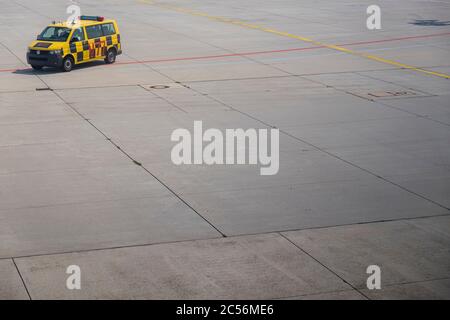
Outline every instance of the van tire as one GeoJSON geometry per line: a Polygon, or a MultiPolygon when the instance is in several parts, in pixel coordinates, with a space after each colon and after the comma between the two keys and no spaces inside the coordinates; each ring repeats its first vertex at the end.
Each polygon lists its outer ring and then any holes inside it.
{"type": "Polygon", "coordinates": [[[42,70],[43,66],[33,65],[30,66],[35,70],[42,70]]]}
{"type": "Polygon", "coordinates": [[[110,48],[112,49],[109,49],[106,56],[105,61],[106,64],[113,64],[116,60],[116,58],[117,54],[115,49],[114,48],[110,48]]]}
{"type": "Polygon", "coordinates": [[[70,72],[73,68],[74,64],[74,60],[71,56],[67,56],[69,57],[64,58],[61,68],[61,70],[65,72],[70,72]]]}

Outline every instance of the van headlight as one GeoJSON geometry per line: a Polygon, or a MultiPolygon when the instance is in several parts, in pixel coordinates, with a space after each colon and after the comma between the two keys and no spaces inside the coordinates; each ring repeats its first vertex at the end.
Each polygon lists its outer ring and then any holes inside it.
{"type": "Polygon", "coordinates": [[[55,50],[49,51],[50,56],[51,55],[55,55],[62,54],[62,49],[58,50],[55,50]]]}

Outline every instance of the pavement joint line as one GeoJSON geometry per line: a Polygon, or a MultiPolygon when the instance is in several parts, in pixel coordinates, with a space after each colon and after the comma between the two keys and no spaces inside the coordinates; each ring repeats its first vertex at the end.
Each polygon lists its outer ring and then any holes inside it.
{"type": "MultiPolygon", "coordinates": [[[[148,169],[129,154],[120,146],[116,143],[95,125],[91,120],[87,118],[80,112],[63,98],[57,91],[51,90],[61,101],[81,118],[86,121],[97,131],[106,138],[106,141],[113,145],[123,154],[127,157],[135,164],[139,166],[146,172],[149,174],[164,187],[190,209],[195,213],[211,227],[219,233],[224,239],[228,236],[221,231],[215,226],[199,212],[193,207],[184,199],[165,183],[148,169]]],[[[145,65],[152,70],[169,79],[175,82],[176,81],[159,71],[155,70],[149,66],[145,65]]],[[[41,82],[48,87],[50,87],[37,73],[33,73],[41,82]]],[[[130,55],[129,57],[133,59],[130,55]]]]}
{"type": "MultiPolygon", "coordinates": [[[[157,195],[149,195],[147,196],[135,197],[115,199],[99,200],[85,201],[69,202],[48,204],[38,205],[34,205],[22,207],[13,207],[0,209],[0,212],[6,212],[22,210],[38,209],[51,208],[55,208],[71,206],[79,206],[95,204],[104,204],[114,202],[120,202],[135,201],[152,199],[157,198],[168,197],[169,195],[165,196],[157,195]]],[[[20,172],[8,174],[9,173],[1,174],[0,172],[0,176],[8,175],[12,175],[26,173],[43,173],[56,172],[54,171],[23,171],[25,172],[20,172]]],[[[64,171],[57,171],[63,173],[71,170],[69,169],[64,171]]]]}
{"type": "MultiPolygon", "coordinates": [[[[289,73],[284,75],[264,76],[249,77],[235,78],[215,79],[195,80],[183,80],[183,83],[194,83],[215,82],[238,81],[252,80],[269,79],[283,78],[292,77],[302,77],[322,75],[344,74],[362,72],[371,72],[375,71],[379,72],[397,70],[401,70],[401,68],[389,68],[385,69],[372,69],[353,71],[339,71],[335,72],[315,73],[298,74],[294,73],[289,73]]],[[[55,88],[49,88],[53,91],[76,90],[103,89],[111,88],[128,87],[133,87],[143,85],[140,83],[133,84],[122,84],[102,86],[71,87],[55,88]]],[[[26,93],[31,92],[35,92],[35,89],[22,90],[0,91],[0,95],[5,94],[26,93]]],[[[40,75],[45,74],[45,70],[43,74],[42,72],[37,73],[35,72],[29,75],[40,75]]],[[[449,67],[447,66],[430,66],[430,68],[449,67]]],[[[18,69],[12,71],[25,70],[32,72],[34,72],[29,69],[18,69]]],[[[401,99],[418,98],[420,97],[404,97],[401,99]]],[[[430,94],[430,96],[438,96],[435,94],[430,94]]],[[[0,69],[0,74],[2,71],[0,69]]],[[[420,91],[415,89],[413,90],[420,91]]]]}
{"type": "Polygon", "coordinates": [[[344,278],[344,277],[340,275],[322,262],[307,251],[294,242],[285,235],[282,233],[278,233],[279,235],[290,243],[302,252],[308,256],[324,268],[341,280],[346,284],[366,298],[366,299],[371,300],[371,299],[362,292],[355,286],[349,281],[344,278]]]}
{"type": "MultiPolygon", "coordinates": [[[[51,90],[61,101],[84,120],[88,122],[93,128],[105,137],[108,142],[115,146],[118,150],[132,161],[136,165],[140,167],[149,174],[165,188],[195,213],[211,227],[219,233],[224,239],[228,236],[221,231],[215,226],[199,212],[177,193],[168,185],[159,178],[143,165],[135,159],[120,146],[116,143],[102,131],[89,119],[85,117],[85,116],[69,103],[58,93],[53,90],[51,90]]],[[[155,70],[149,66],[145,65],[152,70],[169,79],[174,81],[176,81],[159,71],[155,70]]],[[[48,87],[49,86],[39,75],[35,74],[37,78],[48,87]]],[[[129,57],[133,59],[130,55],[129,57]]]]}
{"type": "MultiPolygon", "coordinates": [[[[390,180],[387,178],[373,172],[339,156],[321,147],[317,146],[310,142],[294,135],[280,128],[278,128],[281,134],[282,133],[296,140],[308,145],[313,148],[326,154],[351,166],[355,168],[359,169],[381,180],[415,196],[422,199],[434,204],[450,212],[450,208],[443,205],[438,202],[431,199],[405,187],[400,184],[390,180]]],[[[228,107],[233,110],[254,120],[270,128],[277,128],[275,125],[270,124],[265,121],[258,118],[248,113],[238,109],[210,95],[206,96],[212,99],[221,104],[228,107]]],[[[191,88],[195,92],[203,94],[204,92],[199,91],[191,88]]],[[[315,81],[305,78],[307,80],[313,82],[315,81]]]]}
{"type": "MultiPolygon", "coordinates": [[[[388,104],[389,100],[383,100],[379,99],[377,100],[370,100],[372,101],[392,109],[416,116],[420,118],[426,119],[433,122],[441,124],[441,125],[450,126],[450,123],[446,123],[435,119],[433,119],[426,115],[423,115],[397,107],[388,104]]],[[[357,74],[364,77],[396,85],[403,88],[419,92],[425,95],[421,96],[415,96],[400,98],[398,99],[408,99],[427,98],[439,96],[437,95],[431,94],[422,90],[408,87],[398,84],[394,82],[383,79],[379,79],[368,75],[359,73],[360,72],[354,72],[357,74]]],[[[350,92],[346,92],[353,95],[364,99],[363,97],[356,95],[350,92]]],[[[391,99],[394,100],[399,100],[397,99],[391,99]]],[[[334,88],[337,90],[339,89],[334,88]]]]}
{"type": "MultiPolygon", "coordinates": [[[[118,250],[130,248],[135,248],[153,246],[166,245],[191,242],[225,239],[232,238],[230,237],[225,237],[219,236],[221,237],[214,237],[195,239],[167,241],[160,242],[156,242],[137,244],[133,244],[120,246],[106,247],[102,247],[86,249],[75,250],[69,251],[64,251],[49,253],[44,253],[28,255],[24,255],[11,257],[0,257],[0,260],[21,259],[39,257],[54,256],[70,254],[80,254],[84,253],[101,251],[118,250]]],[[[273,233],[267,233],[270,234],[275,234],[273,233]]]]}
{"type": "MultiPolygon", "coordinates": [[[[331,85],[327,85],[317,80],[313,80],[305,77],[300,77],[313,82],[319,84],[335,89],[337,91],[343,92],[358,98],[378,104],[382,105],[391,109],[403,112],[416,117],[421,118],[441,124],[441,125],[450,126],[450,124],[438,120],[432,119],[427,116],[422,115],[397,107],[389,105],[386,101],[390,100],[375,99],[364,97],[356,94],[344,88],[341,89],[331,85]]],[[[357,72],[352,72],[366,78],[367,78],[387,83],[392,84],[405,89],[415,91],[424,94],[423,96],[400,97],[396,99],[390,99],[392,100],[420,98],[428,98],[437,96],[421,90],[419,89],[412,88],[390,81],[373,77],[357,72]]]]}
{"type": "Polygon", "coordinates": [[[32,9],[29,7],[22,4],[15,0],[13,0],[13,3],[16,4],[16,5],[28,10],[28,11],[32,12],[37,15],[44,17],[45,17],[50,20],[52,19],[52,17],[48,16],[37,11],[32,9]]]}
{"type": "MultiPolygon", "coordinates": [[[[291,73],[284,75],[269,76],[251,77],[236,78],[218,79],[196,80],[184,80],[183,83],[195,83],[212,82],[239,81],[248,80],[271,79],[275,78],[298,77],[302,77],[322,75],[346,74],[360,72],[372,72],[377,71],[381,72],[388,71],[403,70],[400,68],[388,68],[384,69],[373,69],[353,71],[337,71],[333,72],[315,73],[304,73],[306,74],[291,73]]],[[[429,68],[448,67],[446,66],[432,66],[429,68]]],[[[437,96],[435,95],[430,95],[431,96],[437,96]]]]}
{"type": "MultiPolygon", "coordinates": [[[[360,294],[358,290],[355,290],[350,288],[348,289],[339,290],[325,291],[320,291],[312,293],[303,294],[286,296],[275,298],[272,299],[274,300],[283,300],[300,297],[306,297],[319,295],[339,293],[352,292],[356,292],[360,294]]],[[[365,296],[361,295],[362,297],[367,299],[365,296]]]]}
{"type": "MultiPolygon", "coordinates": [[[[450,277],[437,277],[439,278],[434,278],[422,280],[411,281],[407,281],[396,283],[392,283],[384,284],[383,287],[393,287],[401,285],[406,285],[413,284],[430,282],[442,280],[449,280],[450,278],[450,277]]],[[[362,287],[361,289],[363,289],[362,287]]]]}
{"type": "Polygon", "coordinates": [[[436,215],[429,216],[411,217],[379,220],[373,221],[354,223],[341,224],[325,226],[302,228],[269,231],[252,233],[236,234],[225,237],[214,237],[199,239],[181,240],[157,242],[138,244],[133,244],[121,246],[105,247],[67,251],[29,255],[25,255],[10,257],[0,257],[0,260],[19,259],[48,256],[53,256],[67,254],[74,254],[99,251],[115,250],[129,248],[151,246],[189,242],[202,241],[225,239],[230,239],[249,236],[252,236],[276,234],[299,231],[312,230],[317,230],[334,228],[363,225],[382,223],[396,222],[443,217],[450,217],[450,214],[438,214],[436,215]]]}
{"type": "MultiPolygon", "coordinates": [[[[431,118],[427,115],[422,115],[397,107],[387,104],[387,102],[379,101],[375,101],[378,103],[389,108],[399,111],[403,111],[404,112],[415,116],[419,118],[425,119],[445,126],[450,126],[450,123],[443,122],[436,119],[431,118]]],[[[426,96],[422,98],[429,98],[433,96],[431,96],[426,96]]],[[[408,98],[411,99],[412,99],[412,97],[408,98]]]]}
{"type": "MultiPolygon", "coordinates": [[[[210,191],[200,191],[182,192],[183,195],[188,195],[193,196],[191,195],[217,194],[225,192],[229,192],[233,193],[241,191],[250,190],[264,190],[271,189],[279,187],[281,188],[286,187],[297,187],[310,185],[314,185],[319,183],[322,184],[331,184],[349,182],[365,181],[364,179],[358,178],[354,178],[352,179],[347,179],[325,180],[319,181],[303,182],[284,184],[276,184],[272,185],[260,186],[256,185],[252,187],[244,188],[226,189],[210,191]]],[[[320,151],[314,150],[309,150],[305,152],[318,152],[320,151]]]]}
{"type": "MultiPolygon", "coordinates": [[[[365,71],[355,71],[354,73],[360,76],[370,79],[387,83],[395,85],[408,90],[412,90],[424,94],[422,95],[432,96],[436,96],[438,95],[432,94],[423,90],[404,85],[400,83],[398,83],[384,79],[379,78],[363,73],[365,71]]],[[[416,97],[410,97],[413,98],[417,98],[417,96],[416,97]]],[[[418,96],[419,97],[424,97],[422,96],[418,96]]],[[[411,98],[409,97],[404,97],[407,98],[411,98]]]]}
{"type": "Polygon", "coordinates": [[[203,17],[215,21],[235,25],[249,29],[253,29],[293,39],[295,39],[312,44],[317,46],[335,50],[341,52],[368,59],[381,63],[392,65],[400,68],[418,72],[427,75],[450,79],[450,75],[442,73],[431,71],[417,67],[381,57],[375,55],[362,52],[358,52],[339,45],[329,44],[314,40],[310,38],[281,31],[268,27],[253,24],[239,20],[223,17],[210,15],[210,14],[186,8],[178,7],[172,5],[164,4],[150,0],[139,0],[140,3],[155,6],[161,8],[170,10],[195,16],[203,17]]]}
{"type": "Polygon", "coordinates": [[[135,159],[120,146],[116,143],[95,125],[91,120],[87,118],[80,112],[63,98],[61,95],[54,91],[52,91],[61,101],[76,113],[83,119],[89,123],[93,128],[105,137],[107,141],[113,145],[122,153],[127,157],[135,164],[139,166],[146,172],[149,174],[164,187],[190,209],[195,213],[223,237],[228,237],[215,226],[183,198],[177,193],[168,185],[159,178],[143,165],[135,159]]]}
{"type": "Polygon", "coordinates": [[[12,261],[19,276],[26,292],[29,299],[30,300],[34,300],[31,297],[30,293],[27,286],[21,273],[18,267],[14,258],[11,258],[12,261]]]}
{"type": "Polygon", "coordinates": [[[280,131],[290,136],[295,139],[297,139],[302,142],[316,148],[316,149],[321,151],[352,166],[361,170],[381,180],[399,188],[416,196],[417,197],[432,203],[450,212],[450,208],[422,195],[403,186],[399,184],[369,170],[353,163],[341,157],[336,155],[333,153],[315,145],[303,139],[293,135],[287,132],[285,132],[280,129],[280,131]]]}
{"type": "MultiPolygon", "coordinates": [[[[22,65],[27,66],[28,66],[21,58],[14,53],[11,49],[1,42],[0,43],[1,47],[2,46],[12,55],[18,60],[19,60],[22,65]]],[[[17,69],[15,70],[13,71],[15,71],[19,70],[17,69]]]]}

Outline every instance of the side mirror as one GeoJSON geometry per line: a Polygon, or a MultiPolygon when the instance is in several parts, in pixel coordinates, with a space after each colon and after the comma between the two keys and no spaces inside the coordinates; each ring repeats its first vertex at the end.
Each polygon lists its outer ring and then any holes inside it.
{"type": "Polygon", "coordinates": [[[70,42],[72,43],[74,42],[78,42],[81,40],[77,37],[73,37],[70,42]]]}

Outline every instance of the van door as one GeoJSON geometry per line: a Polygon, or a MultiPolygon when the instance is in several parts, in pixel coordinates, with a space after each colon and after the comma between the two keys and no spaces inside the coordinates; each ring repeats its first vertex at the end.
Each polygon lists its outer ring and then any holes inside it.
{"type": "Polygon", "coordinates": [[[85,56],[85,47],[83,44],[85,41],[85,34],[83,28],[79,28],[74,30],[72,36],[70,40],[70,52],[75,58],[75,63],[79,63],[83,61],[88,58],[88,55],[85,56]]]}
{"type": "Polygon", "coordinates": [[[107,47],[106,41],[103,36],[102,26],[99,24],[85,27],[88,39],[89,51],[89,59],[95,59],[104,58],[106,55],[106,45],[107,47]]]}

